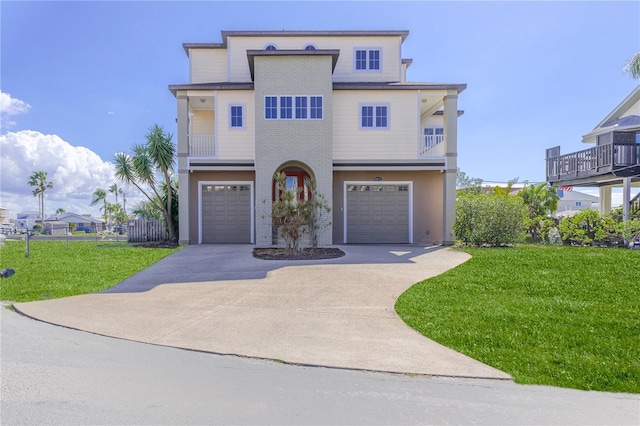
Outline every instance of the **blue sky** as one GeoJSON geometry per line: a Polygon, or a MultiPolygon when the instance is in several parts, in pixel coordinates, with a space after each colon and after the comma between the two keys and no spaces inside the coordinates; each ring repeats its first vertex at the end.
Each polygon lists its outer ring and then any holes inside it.
{"type": "MultiPolygon", "coordinates": [[[[46,214],[60,207],[80,213],[97,213],[97,207],[89,207],[92,190],[113,184],[110,162],[117,151],[129,151],[132,143],[142,142],[147,128],[156,122],[175,134],[176,103],[167,85],[188,82],[188,60],[182,47],[182,42],[220,42],[220,30],[410,30],[403,47],[403,57],[414,59],[407,76],[410,81],[465,83],[469,86],[459,97],[459,107],[466,111],[459,121],[459,167],[469,175],[489,181],[505,181],[516,177],[533,182],[544,181],[544,149],[560,144],[563,153],[583,149],[580,136],[588,132],[640,83],[621,72],[626,62],[640,47],[640,2],[241,2],[16,2],[0,1],[1,44],[0,87],[3,97],[0,205],[15,214],[18,210],[37,210],[37,203],[25,181],[33,170],[47,170],[55,188],[47,192],[46,214]]],[[[141,199],[131,190],[128,206],[141,199]]]]}

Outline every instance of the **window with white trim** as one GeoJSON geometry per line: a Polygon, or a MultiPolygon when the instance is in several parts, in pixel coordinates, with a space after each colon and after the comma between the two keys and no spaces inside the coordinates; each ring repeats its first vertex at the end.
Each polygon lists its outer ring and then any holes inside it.
{"type": "Polygon", "coordinates": [[[293,115],[293,111],[292,96],[281,96],[280,99],[280,119],[292,119],[293,115]]]}
{"type": "Polygon", "coordinates": [[[297,95],[295,96],[265,96],[264,111],[264,118],[267,120],[286,119],[307,120],[305,119],[323,120],[323,96],[311,96],[297,95]]]}
{"type": "Polygon", "coordinates": [[[244,105],[240,104],[229,104],[229,122],[230,128],[235,129],[240,129],[244,128],[244,105]]]}
{"type": "Polygon", "coordinates": [[[323,100],[322,96],[310,96],[310,119],[323,119],[323,100]]]}
{"type": "Polygon", "coordinates": [[[381,59],[382,54],[380,48],[354,48],[354,71],[381,71],[382,64],[381,59]]]}
{"type": "Polygon", "coordinates": [[[278,49],[277,48],[275,45],[271,44],[270,44],[265,47],[265,50],[269,51],[273,51],[278,49]]]}
{"type": "Polygon", "coordinates": [[[308,114],[307,105],[307,99],[309,99],[305,96],[296,96],[295,99],[295,118],[298,119],[307,119],[308,114]]]}
{"type": "Polygon", "coordinates": [[[389,108],[388,104],[368,104],[360,106],[360,128],[389,128],[389,108]]]}

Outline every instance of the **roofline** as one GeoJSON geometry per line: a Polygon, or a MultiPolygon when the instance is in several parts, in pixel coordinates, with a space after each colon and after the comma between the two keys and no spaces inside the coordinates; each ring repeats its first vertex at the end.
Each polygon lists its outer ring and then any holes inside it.
{"type": "Polygon", "coordinates": [[[452,83],[407,83],[389,82],[385,83],[375,82],[333,82],[333,90],[448,90],[452,89],[460,93],[465,90],[467,86],[466,84],[452,83]]]}
{"type": "Polygon", "coordinates": [[[183,48],[188,57],[189,55],[189,49],[193,48],[206,49],[215,49],[224,48],[227,46],[223,43],[183,43],[183,48]]]}
{"type": "Polygon", "coordinates": [[[323,36],[336,37],[347,36],[351,37],[358,36],[364,37],[381,36],[401,36],[403,43],[409,34],[409,30],[331,30],[329,31],[325,30],[281,31],[270,30],[268,31],[228,31],[222,30],[221,35],[225,45],[227,37],[283,37],[301,37],[305,36],[314,37],[323,36]]]}
{"type": "Polygon", "coordinates": [[[607,115],[593,130],[600,128],[600,127],[613,119],[620,118],[615,116],[622,110],[630,108],[634,104],[640,99],[640,85],[638,85],[619,105],[614,108],[612,112],[607,115]]]}
{"type": "Polygon", "coordinates": [[[332,56],[332,74],[334,70],[340,53],[339,49],[322,49],[310,50],[298,49],[296,50],[247,50],[247,56],[249,64],[251,79],[254,80],[254,60],[256,56],[279,56],[277,57],[286,56],[332,56]]]}
{"type": "MultiPolygon", "coordinates": [[[[449,90],[453,89],[460,93],[467,88],[466,84],[428,83],[413,84],[393,83],[365,83],[343,82],[332,82],[333,90],[449,90]]],[[[212,82],[210,83],[197,83],[175,84],[169,85],[169,89],[175,97],[178,90],[254,90],[254,82],[212,82]]],[[[460,116],[465,111],[457,111],[460,116]]]]}

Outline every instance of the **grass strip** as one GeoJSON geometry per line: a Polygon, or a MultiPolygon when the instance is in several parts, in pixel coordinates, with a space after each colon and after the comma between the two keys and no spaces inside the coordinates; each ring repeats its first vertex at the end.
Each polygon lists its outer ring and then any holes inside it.
{"type": "Polygon", "coordinates": [[[23,302],[64,297],[101,291],[115,285],[178,249],[133,247],[125,244],[102,244],[98,245],[94,242],[74,241],[67,243],[63,241],[30,241],[30,257],[25,257],[25,242],[7,240],[5,245],[0,247],[0,269],[10,268],[15,270],[15,274],[8,278],[0,278],[0,301],[23,302]]]}
{"type": "Polygon", "coordinates": [[[517,383],[550,385],[589,390],[640,393],[640,252],[629,250],[524,245],[515,248],[489,249],[464,249],[474,257],[453,270],[415,285],[400,296],[396,304],[397,313],[410,326],[429,338],[512,375],[517,383]]]}

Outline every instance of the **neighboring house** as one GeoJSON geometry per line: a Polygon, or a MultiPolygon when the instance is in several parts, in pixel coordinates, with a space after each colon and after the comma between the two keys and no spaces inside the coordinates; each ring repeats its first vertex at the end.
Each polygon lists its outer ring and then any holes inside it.
{"type": "Polygon", "coordinates": [[[66,222],[55,220],[46,219],[44,223],[44,228],[43,230],[45,234],[52,235],[66,235],[69,230],[69,224],[66,222]]]}
{"type": "Polygon", "coordinates": [[[563,189],[559,189],[558,194],[560,197],[557,210],[551,216],[571,216],[581,211],[590,209],[597,210],[599,206],[599,198],[595,196],[578,191],[563,189]]]}
{"type": "Polygon", "coordinates": [[[55,216],[56,220],[67,223],[67,224],[72,223],[77,231],[83,231],[95,233],[96,232],[101,232],[105,230],[105,225],[104,221],[87,216],[77,214],[68,212],[61,214],[55,216]]]}
{"type": "Polygon", "coordinates": [[[220,43],[184,43],[183,47],[189,59],[190,83],[168,86],[177,99],[180,243],[252,243],[262,246],[277,244],[270,217],[272,201],[278,197],[273,178],[275,173],[284,171],[288,188],[299,187],[304,197],[311,197],[310,180],[315,179],[318,192],[324,195],[332,210],[326,228],[320,232],[320,245],[351,243],[453,243],[452,226],[455,216],[457,153],[457,99],[465,84],[407,82],[405,73],[413,60],[403,59],[401,49],[409,31],[223,31],[220,43]]]}
{"type": "Polygon", "coordinates": [[[41,214],[37,211],[24,211],[16,214],[15,222],[15,226],[18,231],[28,230],[32,230],[36,223],[41,223],[41,214]]]}
{"type": "Polygon", "coordinates": [[[546,170],[547,182],[563,186],[597,186],[600,190],[600,211],[604,213],[611,210],[611,189],[615,186],[623,186],[623,215],[628,218],[632,203],[631,196],[631,187],[640,187],[640,84],[591,131],[583,136],[582,141],[596,146],[577,152],[561,155],[559,146],[547,149],[546,156],[546,170]]]}

